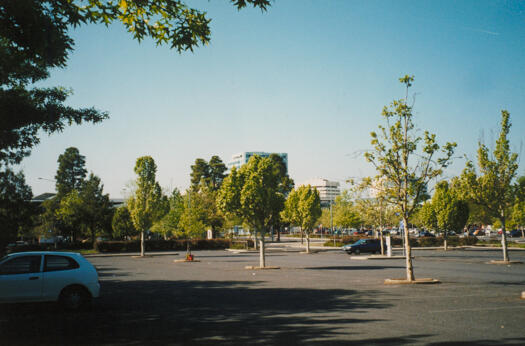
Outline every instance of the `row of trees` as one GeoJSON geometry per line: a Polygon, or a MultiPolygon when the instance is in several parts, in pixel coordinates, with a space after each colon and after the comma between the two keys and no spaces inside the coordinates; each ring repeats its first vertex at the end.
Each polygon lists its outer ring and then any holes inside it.
{"type": "MultiPolygon", "coordinates": [[[[522,184],[516,180],[518,165],[518,155],[511,152],[508,136],[511,127],[510,114],[504,109],[501,113],[501,130],[492,153],[484,143],[479,143],[477,166],[471,161],[467,161],[466,166],[461,175],[451,180],[451,184],[438,183],[432,200],[424,203],[429,197],[428,192],[429,184],[436,181],[450,164],[456,147],[456,143],[447,143],[441,147],[437,142],[436,136],[427,131],[422,133],[414,127],[413,104],[409,104],[409,90],[415,78],[408,75],[399,79],[406,89],[405,98],[393,101],[389,106],[384,108],[382,114],[386,122],[386,126],[379,126],[379,133],[371,132],[373,149],[365,153],[365,157],[376,168],[377,176],[365,180],[365,185],[375,190],[377,199],[384,201],[398,212],[404,225],[408,225],[410,220],[418,214],[423,223],[431,228],[450,229],[458,228],[467,221],[469,205],[474,207],[480,216],[499,220],[502,230],[503,261],[509,261],[505,228],[512,216],[521,222],[520,216],[523,212],[522,184]]],[[[405,242],[407,281],[415,281],[408,231],[404,232],[405,242]]]]}

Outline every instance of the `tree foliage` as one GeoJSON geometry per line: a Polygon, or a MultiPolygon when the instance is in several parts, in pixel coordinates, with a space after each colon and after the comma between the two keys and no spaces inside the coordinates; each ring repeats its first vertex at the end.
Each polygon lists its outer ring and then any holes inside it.
{"type": "Polygon", "coordinates": [[[88,179],[84,181],[80,189],[73,189],[59,200],[59,207],[55,212],[57,219],[65,226],[74,240],[80,235],[90,236],[93,246],[96,246],[96,237],[105,234],[111,234],[111,219],[113,215],[109,199],[109,195],[103,193],[103,186],[99,178],[91,173],[88,179]]]}
{"type": "MultiPolygon", "coordinates": [[[[154,1],[132,0],[109,1],[59,0],[0,0],[0,83],[0,166],[19,163],[39,141],[39,130],[49,134],[62,131],[65,126],[87,122],[97,123],[107,118],[107,113],[99,111],[94,108],[74,108],[65,105],[66,98],[73,92],[63,87],[35,87],[34,83],[44,80],[49,77],[51,68],[65,68],[69,54],[73,51],[74,41],[69,34],[70,28],[89,23],[109,25],[114,22],[121,22],[136,40],[140,41],[149,37],[159,45],[165,44],[180,52],[188,50],[192,51],[194,47],[208,43],[210,39],[210,22],[205,12],[188,7],[182,0],[162,0],[154,1]]],[[[231,0],[232,4],[240,10],[248,5],[265,10],[270,4],[270,0],[231,0]]]]}
{"type": "Polygon", "coordinates": [[[128,209],[125,205],[116,209],[112,219],[112,222],[113,238],[120,239],[127,239],[131,237],[136,236],[138,233],[133,223],[128,209]]]}
{"type": "Polygon", "coordinates": [[[145,251],[144,236],[146,231],[150,230],[153,224],[164,216],[167,211],[167,199],[163,196],[161,187],[156,180],[156,173],[157,167],[152,157],[148,156],[138,157],[134,170],[137,176],[136,184],[137,188],[133,196],[128,200],[127,205],[134,225],[141,235],[141,256],[144,256],[145,251]]]}
{"type": "Polygon", "coordinates": [[[32,216],[36,211],[34,206],[30,202],[32,195],[31,188],[26,184],[24,176],[22,172],[16,173],[9,169],[0,172],[0,249],[3,249],[10,242],[16,240],[18,233],[22,230],[32,227],[32,216]]]}
{"type": "MultiPolygon", "coordinates": [[[[445,168],[449,165],[456,145],[455,143],[447,143],[442,147],[436,142],[436,135],[426,131],[420,136],[414,125],[413,105],[408,104],[408,92],[414,80],[413,76],[407,75],[399,79],[406,89],[406,95],[404,99],[394,100],[389,107],[384,107],[382,114],[386,122],[386,126],[379,126],[379,133],[371,132],[373,150],[365,152],[365,158],[376,167],[377,175],[376,179],[386,181],[381,191],[387,203],[396,206],[402,217],[404,224],[407,225],[409,219],[427,195],[427,186],[430,181],[440,176],[445,168]]],[[[414,276],[411,255],[411,250],[407,231],[405,234],[407,280],[414,281],[414,276]]]]}
{"type": "Polygon", "coordinates": [[[507,241],[505,231],[507,221],[510,217],[510,210],[517,198],[520,190],[520,185],[515,182],[518,166],[518,154],[511,152],[508,137],[511,128],[510,115],[506,110],[502,110],[501,115],[501,130],[494,150],[492,154],[487,146],[480,142],[478,146],[477,159],[478,173],[472,161],[468,161],[461,175],[461,181],[465,197],[475,204],[482,207],[490,216],[498,219],[501,223],[503,231],[502,236],[503,259],[508,262],[507,241]]]}
{"type": "Polygon", "coordinates": [[[283,220],[293,225],[300,227],[301,231],[306,233],[307,237],[307,245],[306,252],[309,252],[309,236],[313,229],[316,222],[322,214],[320,200],[319,192],[314,188],[309,185],[305,186],[301,186],[291,192],[286,200],[284,209],[281,213],[283,220]]]}
{"type": "Polygon", "coordinates": [[[194,165],[191,166],[191,188],[193,192],[197,192],[201,189],[208,189],[216,192],[220,187],[225,176],[226,167],[222,160],[217,156],[215,155],[211,157],[209,162],[201,158],[197,158],[194,165]]]}
{"type": "Polygon", "coordinates": [[[169,198],[169,211],[157,222],[152,226],[152,231],[162,234],[166,238],[175,235],[180,234],[180,225],[179,225],[181,217],[184,211],[184,200],[179,190],[176,187],[169,198]]]}
{"type": "Polygon", "coordinates": [[[76,147],[68,147],[64,153],[60,155],[57,161],[59,165],[55,176],[56,184],[56,189],[59,197],[64,196],[73,190],[80,190],[84,183],[84,180],[87,174],[87,170],[85,168],[85,156],[81,155],[76,147]]]}
{"type": "Polygon", "coordinates": [[[335,202],[332,208],[333,216],[333,224],[338,227],[343,228],[356,228],[360,226],[363,221],[359,213],[355,207],[352,194],[349,190],[345,190],[342,194],[336,197],[335,202]]]}
{"type": "Polygon", "coordinates": [[[281,169],[279,162],[269,157],[264,159],[255,154],[249,161],[238,170],[233,167],[230,174],[225,178],[217,197],[217,206],[222,213],[231,217],[238,217],[250,229],[261,233],[261,267],[264,267],[264,236],[280,218],[280,212],[284,209],[285,196],[289,191],[291,179],[281,169]]]}

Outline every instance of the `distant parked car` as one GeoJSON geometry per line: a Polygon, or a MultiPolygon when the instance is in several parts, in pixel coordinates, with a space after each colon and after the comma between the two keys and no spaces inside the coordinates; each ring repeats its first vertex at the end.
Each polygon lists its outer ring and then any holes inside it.
{"type": "Polygon", "coordinates": [[[522,235],[522,234],[521,230],[512,230],[511,232],[510,230],[509,236],[512,237],[521,237],[522,235]]]}
{"type": "Polygon", "coordinates": [[[59,301],[67,309],[77,309],[87,304],[91,299],[99,296],[100,285],[97,272],[91,263],[78,253],[56,252],[21,252],[7,255],[0,260],[0,303],[59,301]]]}
{"type": "Polygon", "coordinates": [[[380,240],[376,239],[361,239],[357,241],[357,242],[343,246],[342,248],[346,253],[351,254],[355,254],[357,255],[361,253],[375,253],[381,251],[381,245],[380,240]]]}
{"type": "Polygon", "coordinates": [[[420,231],[419,233],[419,237],[435,237],[435,235],[427,231],[420,231]]]}

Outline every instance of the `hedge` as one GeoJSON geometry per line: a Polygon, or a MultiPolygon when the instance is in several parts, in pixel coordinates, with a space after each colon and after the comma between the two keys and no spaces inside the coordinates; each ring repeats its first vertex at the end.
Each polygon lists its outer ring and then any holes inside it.
{"type": "MultiPolygon", "coordinates": [[[[439,247],[443,246],[444,241],[444,237],[421,237],[417,238],[410,238],[410,243],[412,247],[439,247]]],[[[464,246],[475,245],[478,241],[478,237],[467,237],[449,236],[447,239],[447,246],[464,246]]],[[[337,246],[342,243],[343,245],[350,244],[354,243],[363,237],[348,236],[338,240],[337,246]]],[[[396,237],[391,239],[392,246],[402,246],[403,242],[402,238],[396,237]]],[[[333,246],[333,240],[325,242],[324,246],[333,246]]]]}
{"type": "MultiPolygon", "coordinates": [[[[112,252],[140,252],[140,241],[136,240],[131,241],[110,241],[98,242],[98,250],[103,253],[112,252]]],[[[180,239],[178,240],[149,240],[145,241],[146,251],[165,251],[174,250],[179,251],[186,250],[187,246],[187,240],[180,239]]],[[[232,242],[228,239],[196,239],[190,241],[190,248],[193,250],[204,250],[225,249],[230,247],[232,242]]]]}
{"type": "MultiPolygon", "coordinates": [[[[86,243],[78,242],[72,243],[66,242],[61,243],[53,244],[34,244],[22,245],[14,247],[7,247],[6,253],[33,251],[88,250],[93,248],[91,241],[86,243]]],[[[190,248],[193,250],[204,250],[225,249],[231,247],[232,243],[236,243],[243,248],[253,247],[253,240],[241,241],[234,241],[227,239],[196,239],[190,241],[190,248]]],[[[96,248],[100,253],[119,252],[140,252],[140,240],[133,240],[131,241],[100,241],[96,243],[96,248]]],[[[175,250],[177,251],[186,250],[187,246],[187,241],[183,239],[177,240],[149,240],[145,241],[146,251],[166,251],[175,250]]]]}
{"type": "Polygon", "coordinates": [[[49,251],[72,250],[88,250],[93,248],[92,243],[90,242],[83,243],[81,242],[62,242],[57,244],[51,243],[44,243],[46,244],[39,243],[23,245],[19,245],[12,247],[7,247],[6,250],[7,253],[23,252],[32,251],[49,251]]]}

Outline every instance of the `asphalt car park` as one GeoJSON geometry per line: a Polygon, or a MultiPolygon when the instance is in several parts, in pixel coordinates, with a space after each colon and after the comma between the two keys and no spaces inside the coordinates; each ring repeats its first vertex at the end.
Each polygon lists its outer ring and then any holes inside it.
{"type": "MultiPolygon", "coordinates": [[[[87,257],[98,269],[102,292],[89,309],[76,312],[63,311],[54,303],[0,305],[0,344],[110,344],[239,345],[253,344],[266,345],[344,345],[348,344],[367,345],[433,344],[442,345],[465,343],[474,345],[525,344],[525,300],[520,299],[521,292],[525,290],[525,264],[502,265],[487,264],[490,260],[501,259],[501,251],[472,250],[448,251],[416,250],[414,263],[416,278],[430,277],[440,279],[441,285],[384,285],[384,279],[405,277],[404,260],[380,260],[354,261],[342,251],[321,252],[314,254],[278,251],[267,253],[267,264],[281,268],[270,270],[246,270],[245,266],[258,264],[258,253],[233,253],[225,251],[194,251],[198,263],[173,263],[185,254],[156,254],[142,259],[129,256],[109,256],[87,257]]],[[[525,261],[525,251],[510,251],[511,259],[525,261]]]]}

